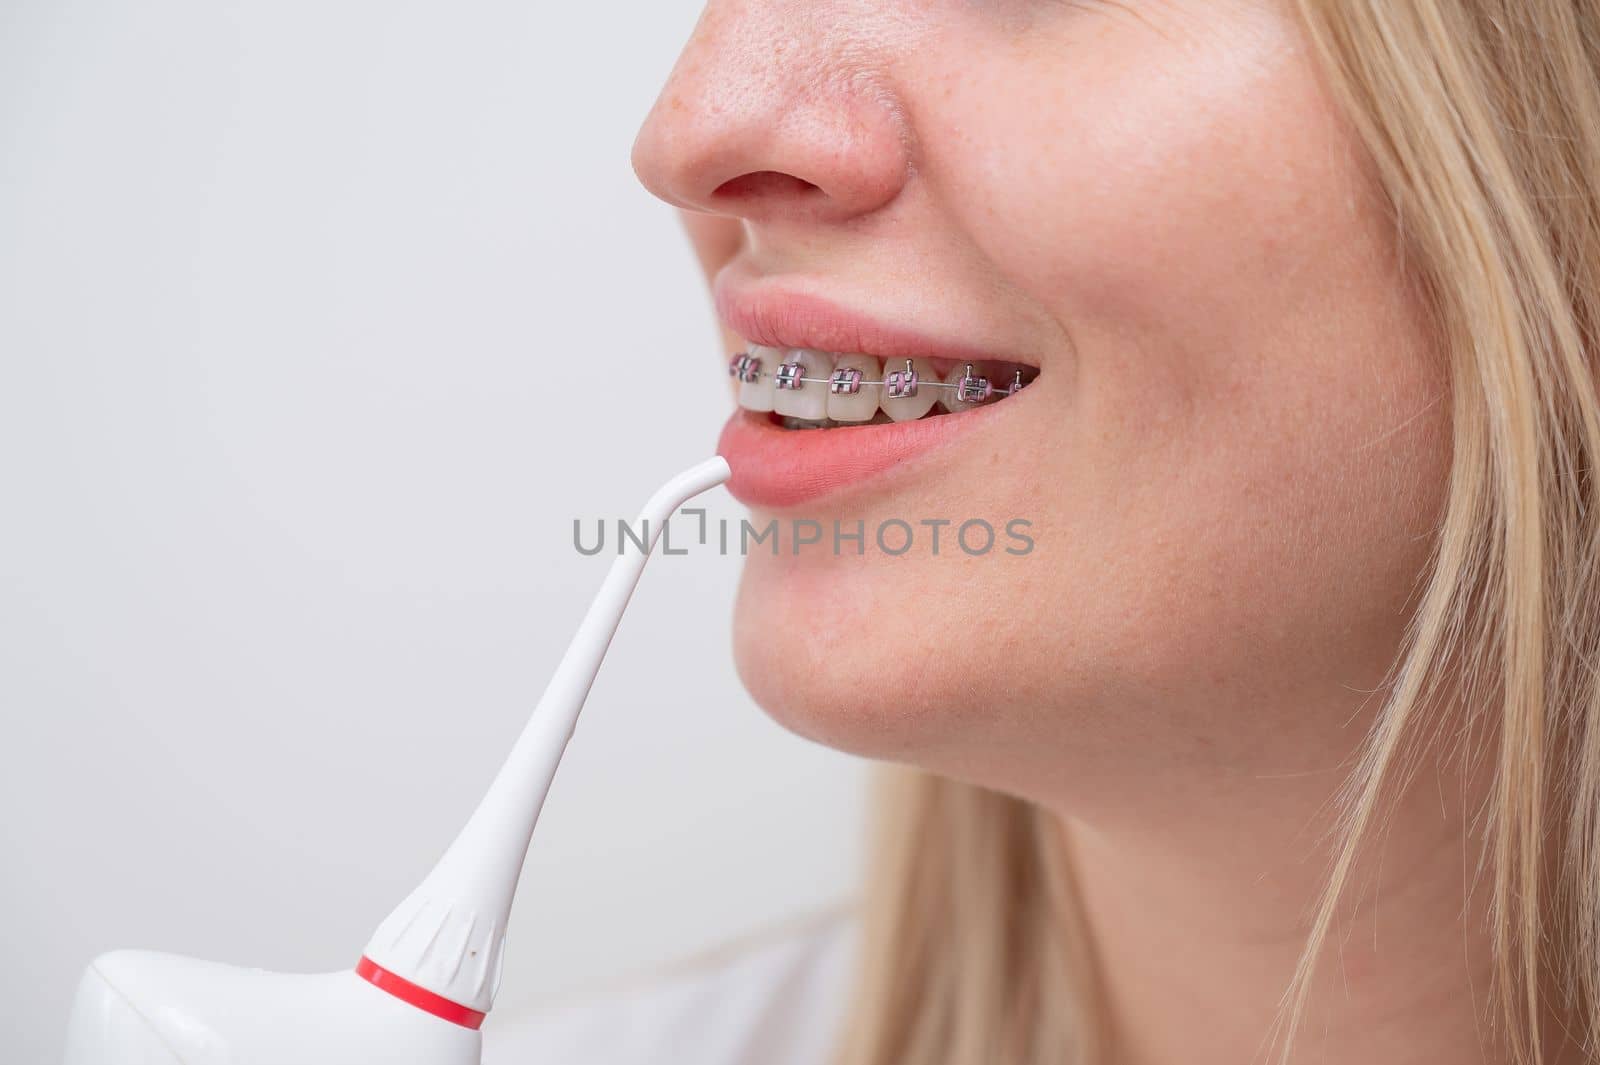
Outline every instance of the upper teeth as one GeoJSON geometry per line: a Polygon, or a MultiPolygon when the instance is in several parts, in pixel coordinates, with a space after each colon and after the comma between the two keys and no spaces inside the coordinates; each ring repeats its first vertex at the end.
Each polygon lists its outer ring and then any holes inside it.
{"type": "Polygon", "coordinates": [[[732,357],[728,372],[739,381],[738,402],[742,408],[810,422],[865,422],[874,419],[880,410],[894,421],[919,419],[938,404],[951,411],[962,410],[1017,391],[1026,385],[1022,369],[1014,369],[1005,384],[996,384],[987,363],[961,363],[941,378],[932,362],[925,359],[892,359],[885,363],[869,355],[836,354],[810,349],[783,349],[753,345],[748,351],[732,357]]]}

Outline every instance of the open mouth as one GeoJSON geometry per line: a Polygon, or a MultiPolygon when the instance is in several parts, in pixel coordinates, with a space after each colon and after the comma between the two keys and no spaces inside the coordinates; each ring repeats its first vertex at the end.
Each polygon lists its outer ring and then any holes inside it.
{"type": "Polygon", "coordinates": [[[812,349],[753,346],[732,358],[728,373],[738,381],[737,405],[748,411],[767,414],[774,425],[797,430],[913,421],[998,403],[1026,387],[1037,377],[1038,368],[1002,360],[958,360],[935,358],[883,359],[861,354],[838,354],[812,349]]]}

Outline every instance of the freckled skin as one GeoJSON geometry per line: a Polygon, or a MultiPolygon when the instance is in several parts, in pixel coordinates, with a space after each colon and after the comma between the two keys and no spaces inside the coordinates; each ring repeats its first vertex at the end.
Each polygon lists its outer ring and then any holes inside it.
{"type": "Polygon", "coordinates": [[[873,485],[802,508],[817,520],[1030,519],[1037,546],[1027,557],[930,555],[925,540],[905,558],[755,555],[744,564],[735,647],[741,675],[760,703],[789,728],[844,749],[918,764],[1091,814],[1140,815],[1222,775],[1325,767],[1352,748],[1356,693],[1377,686],[1397,645],[1442,492],[1447,459],[1443,367],[1402,280],[1384,204],[1288,10],[1271,3],[786,3],[712,2],[639,138],[635,165],[651,190],[683,208],[704,267],[792,279],[839,302],[1036,362],[1042,374],[1010,415],[892,485],[873,485]]]}
{"type": "MultiPolygon", "coordinates": [[[[1058,814],[1120,1042],[1105,1065],[1233,1065],[1260,1057],[1332,856],[1334,800],[1401,641],[1447,487],[1449,409],[1445,360],[1402,268],[1395,225],[1356,137],[1334,104],[1288,0],[795,0],[713,0],[636,142],[635,166],[648,188],[681,208],[708,277],[775,284],[1041,368],[1036,381],[948,448],[909,463],[900,479],[863,484],[798,509],[821,523],[1027,518],[1036,549],[1022,557],[932,551],[925,535],[907,556],[756,553],[744,563],[734,649],[742,678],[761,705],[788,728],[848,751],[903,762],[1033,799],[1058,814]]],[[[1303,1058],[1336,1064],[1506,1060],[1480,1051],[1490,954],[1481,891],[1466,900],[1462,880],[1479,856],[1460,810],[1486,786],[1442,764],[1385,814],[1384,848],[1362,863],[1355,925],[1314,983],[1303,1058]]]]}

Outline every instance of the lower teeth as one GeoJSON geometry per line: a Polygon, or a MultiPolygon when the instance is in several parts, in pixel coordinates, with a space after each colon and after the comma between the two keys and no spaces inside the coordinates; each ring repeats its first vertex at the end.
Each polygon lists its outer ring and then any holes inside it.
{"type": "Polygon", "coordinates": [[[814,429],[822,429],[845,426],[853,426],[893,423],[893,419],[880,410],[874,417],[866,421],[847,422],[828,419],[818,420],[811,420],[773,414],[771,416],[782,428],[799,430],[814,429]]]}

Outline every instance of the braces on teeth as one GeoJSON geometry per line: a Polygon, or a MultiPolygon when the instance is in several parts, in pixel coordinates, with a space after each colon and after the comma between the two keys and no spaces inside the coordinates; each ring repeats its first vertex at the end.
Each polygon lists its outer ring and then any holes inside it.
{"type": "Polygon", "coordinates": [[[835,369],[827,378],[804,377],[805,367],[801,362],[781,362],[775,371],[763,370],[761,357],[742,352],[731,358],[728,374],[745,383],[752,383],[763,377],[773,377],[776,390],[799,390],[803,384],[827,385],[831,395],[856,395],[863,388],[884,388],[888,398],[913,398],[924,388],[954,390],[959,401],[970,404],[982,403],[997,397],[1012,395],[1026,386],[1021,370],[1016,371],[1011,385],[996,388],[986,376],[975,374],[972,363],[965,364],[963,375],[956,382],[926,381],[920,379],[911,359],[905,359],[904,369],[889,372],[882,381],[863,380],[862,370],[850,368],[835,369]]]}

